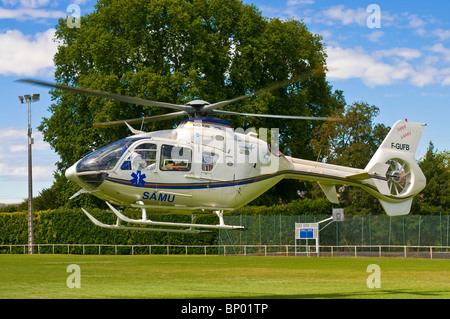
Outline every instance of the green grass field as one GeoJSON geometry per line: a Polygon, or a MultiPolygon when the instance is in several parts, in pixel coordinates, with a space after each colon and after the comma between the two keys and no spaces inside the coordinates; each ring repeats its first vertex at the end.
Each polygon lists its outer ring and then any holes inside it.
{"type": "Polygon", "coordinates": [[[335,298],[367,298],[371,299],[388,298],[450,298],[450,261],[409,258],[378,258],[276,257],[186,256],[141,255],[137,256],[119,256],[45,255],[0,255],[0,298],[5,299],[43,298],[47,299],[62,298],[172,298],[180,299],[191,298],[255,298],[259,299],[335,298]],[[369,264],[377,264],[380,268],[381,288],[367,288],[367,277],[372,274],[366,271],[369,264]],[[66,270],[71,263],[79,266],[81,288],[67,288],[67,280],[71,273],[66,270]]]}

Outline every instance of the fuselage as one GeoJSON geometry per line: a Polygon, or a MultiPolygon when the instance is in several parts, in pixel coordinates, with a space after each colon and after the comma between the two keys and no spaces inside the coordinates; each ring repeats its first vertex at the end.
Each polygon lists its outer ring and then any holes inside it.
{"type": "Polygon", "coordinates": [[[119,205],[128,206],[151,207],[192,211],[200,209],[209,210],[213,209],[231,210],[246,204],[266,191],[283,178],[278,173],[282,168],[289,169],[289,163],[282,157],[273,154],[268,143],[256,137],[256,132],[238,132],[232,129],[226,121],[208,117],[184,121],[176,129],[137,134],[109,145],[86,156],[66,171],[66,177],[77,183],[86,191],[100,198],[119,205]]]}
{"type": "Polygon", "coordinates": [[[176,129],[137,134],[111,144],[88,155],[76,163],[66,171],[67,178],[79,184],[85,191],[114,204],[137,207],[156,208],[160,211],[176,210],[190,212],[197,210],[233,210],[248,203],[262,194],[284,178],[291,178],[320,182],[322,187],[337,184],[357,185],[376,195],[385,197],[389,200],[395,199],[380,194],[372,180],[386,178],[372,174],[365,179],[347,178],[361,174],[368,174],[364,170],[287,157],[277,150],[277,134],[265,130],[255,131],[232,130],[228,122],[214,118],[209,117],[188,120],[181,123],[176,129]]]}

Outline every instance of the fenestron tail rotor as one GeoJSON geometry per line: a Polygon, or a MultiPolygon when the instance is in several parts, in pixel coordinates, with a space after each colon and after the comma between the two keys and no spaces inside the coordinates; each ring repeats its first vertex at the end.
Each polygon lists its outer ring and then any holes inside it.
{"type": "Polygon", "coordinates": [[[391,194],[397,196],[406,193],[411,185],[411,170],[409,164],[405,161],[401,159],[395,158],[387,161],[386,164],[390,164],[388,170],[386,174],[389,190],[391,194]]]}

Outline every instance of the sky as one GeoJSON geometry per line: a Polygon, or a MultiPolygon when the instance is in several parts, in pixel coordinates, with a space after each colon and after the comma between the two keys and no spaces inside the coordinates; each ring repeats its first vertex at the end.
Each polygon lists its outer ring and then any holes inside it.
{"type": "MultiPolygon", "coordinates": [[[[422,158],[431,140],[438,151],[450,150],[450,1],[444,0],[349,1],[327,0],[243,0],[247,4],[254,4],[267,18],[294,19],[303,21],[309,30],[322,36],[327,55],[327,79],[335,90],[343,90],[347,105],[357,101],[363,101],[380,108],[380,113],[375,122],[391,126],[398,120],[427,123],[417,152],[416,159],[422,158]]],[[[46,88],[27,85],[15,81],[22,78],[34,78],[46,81],[53,81],[54,66],[52,58],[58,47],[53,38],[58,18],[77,13],[84,15],[93,11],[96,0],[0,0],[0,203],[18,203],[28,196],[27,153],[27,106],[19,102],[18,95],[40,93],[41,101],[32,104],[33,154],[33,193],[36,197],[42,189],[51,187],[58,157],[37,129],[43,118],[51,116],[48,109],[52,102],[46,88]]]]}

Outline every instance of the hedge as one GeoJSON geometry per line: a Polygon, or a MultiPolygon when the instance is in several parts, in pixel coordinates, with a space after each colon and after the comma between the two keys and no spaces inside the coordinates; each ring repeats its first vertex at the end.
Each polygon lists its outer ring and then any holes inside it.
{"type": "MultiPolygon", "coordinates": [[[[258,207],[247,206],[225,215],[225,223],[245,226],[249,229],[243,232],[214,230],[210,233],[201,235],[131,230],[112,230],[95,226],[80,209],[61,208],[53,210],[34,212],[34,244],[100,244],[123,245],[213,245],[224,244],[293,244],[293,228],[295,222],[315,222],[331,216],[333,205],[324,199],[295,201],[285,206],[258,207]]],[[[449,241],[450,218],[444,210],[440,215],[430,216],[412,215],[389,218],[386,214],[365,216],[346,213],[344,222],[329,226],[321,235],[321,244],[328,245],[346,244],[421,245],[448,245],[449,241]]],[[[27,244],[27,212],[0,214],[0,245],[19,244],[27,244]]],[[[116,217],[112,212],[99,209],[90,209],[89,212],[100,221],[109,224],[116,224],[116,217]]],[[[148,215],[153,220],[172,222],[191,222],[190,215],[156,215],[148,215]]],[[[199,215],[196,222],[204,224],[218,224],[217,216],[210,214],[199,215]]],[[[128,210],[125,215],[137,219],[142,218],[139,211],[128,210]]]]}
{"type": "MultiPolygon", "coordinates": [[[[144,245],[156,244],[191,245],[213,245],[218,244],[218,231],[213,231],[208,234],[197,235],[161,232],[155,232],[131,230],[117,230],[107,229],[95,226],[80,209],[60,208],[53,210],[34,212],[34,240],[36,244],[106,244],[123,245],[127,244],[144,245]]],[[[309,214],[331,214],[331,205],[328,201],[320,199],[318,200],[309,200],[297,201],[285,206],[258,207],[246,206],[231,213],[235,215],[274,215],[283,214],[288,215],[309,214]]],[[[0,244],[27,244],[27,212],[18,212],[16,213],[0,213],[0,244]]],[[[90,209],[89,212],[100,221],[109,224],[116,224],[116,217],[112,212],[98,209],[90,209]]],[[[150,215],[150,219],[170,222],[191,222],[191,215],[165,215],[150,215]]],[[[211,214],[200,215],[195,223],[218,224],[217,216],[211,214]]],[[[126,212],[131,218],[140,219],[140,211],[126,212]]]]}

